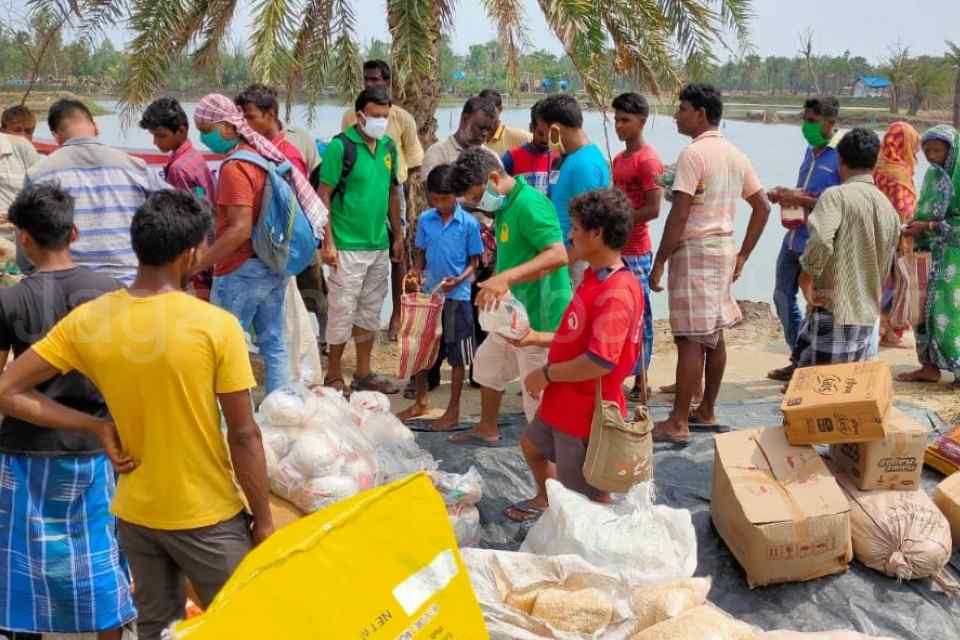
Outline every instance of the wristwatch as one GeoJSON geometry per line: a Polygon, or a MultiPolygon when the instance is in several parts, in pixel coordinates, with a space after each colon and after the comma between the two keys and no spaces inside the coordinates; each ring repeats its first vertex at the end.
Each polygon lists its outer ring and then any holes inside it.
{"type": "Polygon", "coordinates": [[[549,369],[549,364],[545,364],[542,368],[542,372],[544,376],[544,377],[548,383],[552,383],[552,380],[549,374],[548,367],[549,369]]]}

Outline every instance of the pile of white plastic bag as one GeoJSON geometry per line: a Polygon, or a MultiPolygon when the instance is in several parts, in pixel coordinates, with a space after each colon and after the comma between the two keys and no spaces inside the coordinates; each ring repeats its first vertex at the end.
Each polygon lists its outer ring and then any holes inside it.
{"type": "Polygon", "coordinates": [[[365,490],[423,471],[428,472],[442,497],[461,546],[477,544],[480,533],[479,513],[476,506],[482,496],[482,482],[479,472],[473,467],[465,474],[442,473],[431,454],[417,445],[413,432],[391,413],[389,398],[378,392],[354,392],[349,401],[338,392],[329,388],[310,389],[299,383],[291,383],[265,397],[258,413],[272,492],[307,512],[313,512],[365,490]]]}

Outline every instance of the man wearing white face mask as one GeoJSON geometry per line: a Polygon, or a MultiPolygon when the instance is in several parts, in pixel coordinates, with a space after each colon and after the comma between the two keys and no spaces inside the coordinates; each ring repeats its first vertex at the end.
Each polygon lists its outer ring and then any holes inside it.
{"type": "Polygon", "coordinates": [[[403,260],[404,240],[398,235],[390,247],[387,228],[388,215],[392,229],[400,229],[401,190],[397,189],[397,152],[395,144],[386,134],[391,101],[384,88],[370,88],[360,93],[355,103],[358,123],[332,139],[325,152],[321,170],[318,194],[330,212],[322,250],[323,261],[332,269],[329,279],[327,334],[329,357],[326,385],[343,390],[342,355],[347,342],[352,336],[356,342],[357,365],[351,386],[352,390],[372,390],[392,394],[400,391],[395,383],[371,371],[370,366],[374,338],[380,327],[380,312],[389,290],[391,250],[394,262],[403,260]]]}

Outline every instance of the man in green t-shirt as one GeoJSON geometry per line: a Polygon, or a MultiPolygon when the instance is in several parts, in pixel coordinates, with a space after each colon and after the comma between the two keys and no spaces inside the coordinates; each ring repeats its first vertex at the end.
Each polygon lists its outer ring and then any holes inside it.
{"type": "MultiPolygon", "coordinates": [[[[566,252],[555,208],[547,197],[526,183],[523,178],[509,176],[494,157],[481,147],[464,150],[454,165],[451,180],[455,191],[467,207],[493,217],[497,244],[496,272],[494,276],[480,283],[476,304],[481,309],[494,308],[509,291],[526,308],[533,331],[554,332],[572,297],[566,252]]],[[[474,429],[449,437],[452,443],[499,446],[500,438],[497,422],[502,394],[507,384],[547,364],[547,348],[542,346],[520,346],[492,331],[480,346],[474,358],[474,379],[482,388],[481,421],[474,429]]],[[[524,391],[523,406],[528,422],[535,417],[539,401],[524,391]]]]}
{"type": "MultiPolygon", "coordinates": [[[[400,192],[398,188],[395,145],[386,134],[391,101],[383,88],[370,88],[360,93],[355,103],[358,123],[328,143],[322,163],[318,193],[330,212],[322,250],[323,261],[333,270],[328,281],[328,315],[326,335],[329,351],[326,385],[343,391],[342,355],[346,344],[352,335],[356,343],[357,365],[351,386],[351,390],[371,390],[391,394],[400,391],[395,383],[371,371],[371,358],[375,334],[380,328],[380,316],[390,280],[390,244],[387,226],[388,214],[392,228],[400,229],[400,192]],[[344,164],[350,169],[344,177],[344,164]]],[[[403,260],[403,242],[399,234],[392,247],[394,261],[403,260]]]]}

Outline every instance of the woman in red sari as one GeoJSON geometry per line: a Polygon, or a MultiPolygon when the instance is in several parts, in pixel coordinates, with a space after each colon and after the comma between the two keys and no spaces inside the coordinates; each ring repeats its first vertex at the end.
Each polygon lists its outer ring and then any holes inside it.
{"type": "MultiPolygon", "coordinates": [[[[917,204],[917,195],[914,180],[914,171],[917,155],[920,148],[920,136],[914,127],[905,122],[894,122],[888,129],[884,137],[879,159],[874,172],[874,179],[877,186],[889,199],[898,213],[902,224],[906,224],[912,220],[917,204]]],[[[903,347],[902,336],[906,327],[895,327],[891,325],[889,313],[892,300],[893,286],[891,277],[884,288],[884,312],[881,318],[881,345],[891,347],[903,347]]],[[[912,248],[911,238],[902,238],[898,247],[898,256],[912,248]]]]}

